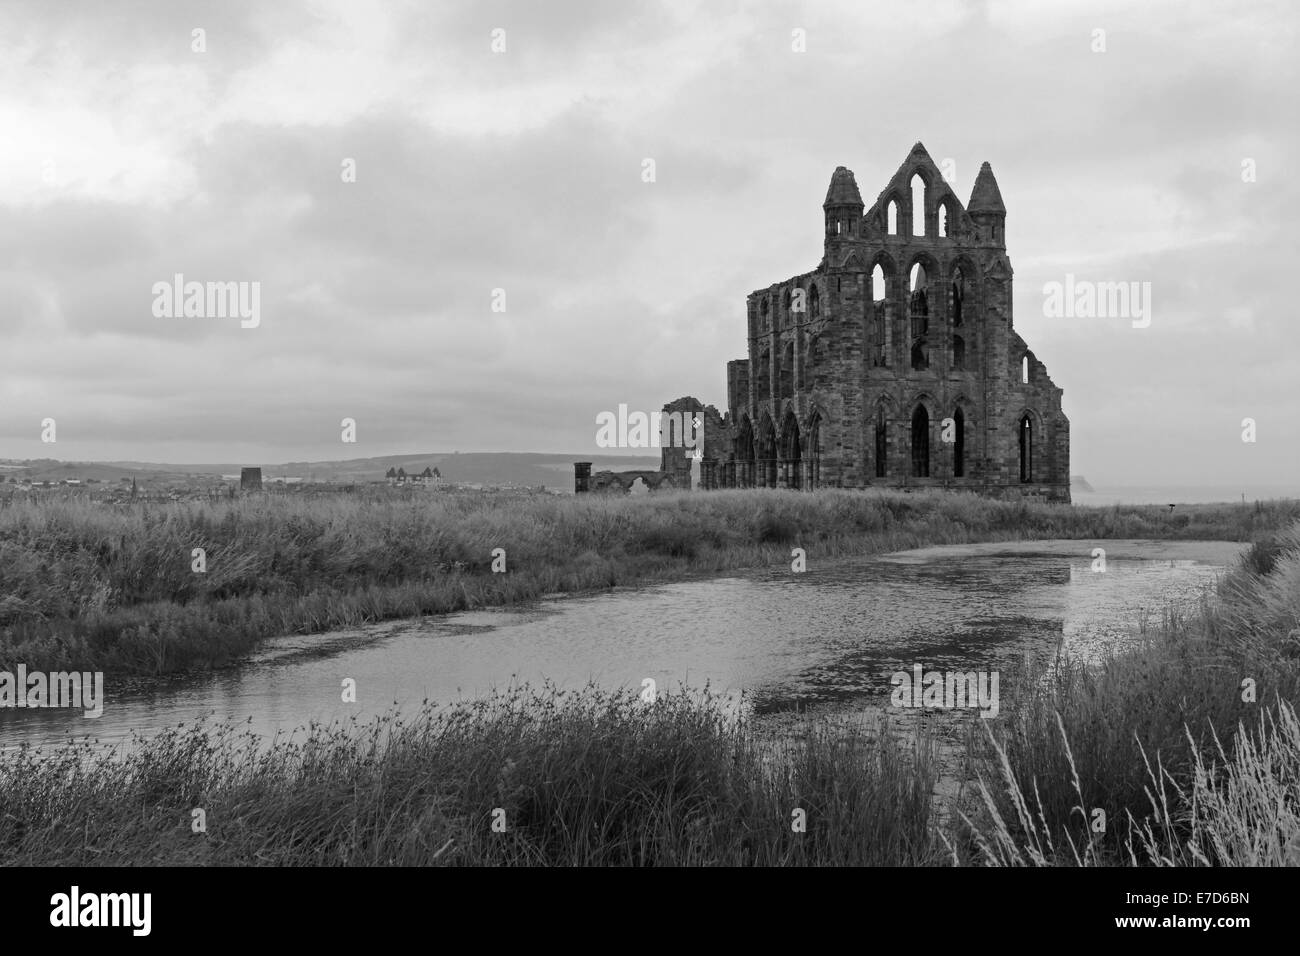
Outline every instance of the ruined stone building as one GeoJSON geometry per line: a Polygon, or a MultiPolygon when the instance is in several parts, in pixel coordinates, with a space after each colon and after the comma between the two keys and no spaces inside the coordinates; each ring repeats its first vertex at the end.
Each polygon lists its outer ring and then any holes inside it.
{"type": "MultiPolygon", "coordinates": [[[[964,207],[919,142],[868,209],[851,170],[835,169],[824,203],[824,255],[815,269],[750,293],[747,302],[747,356],[727,363],[727,415],[688,397],[664,407],[709,409],[698,481],[699,487],[941,487],[1069,501],[1069,423],[1061,408],[1062,392],[1012,325],[1012,269],[1006,251],[1006,209],[989,163],[979,169],[968,205],[964,207]]],[[[668,486],[683,487],[682,470],[691,467],[676,450],[665,449],[661,470],[668,486]]]]}
{"type": "Polygon", "coordinates": [[[980,168],[965,208],[919,142],[870,207],[866,208],[851,170],[836,168],[824,202],[824,255],[816,269],[751,293],[747,300],[748,356],[727,364],[727,431],[705,455],[704,487],[939,486],[1069,500],[1069,423],[1061,408],[1062,393],[1012,325],[1012,269],[1006,253],[1006,210],[989,163],[980,168]]]}

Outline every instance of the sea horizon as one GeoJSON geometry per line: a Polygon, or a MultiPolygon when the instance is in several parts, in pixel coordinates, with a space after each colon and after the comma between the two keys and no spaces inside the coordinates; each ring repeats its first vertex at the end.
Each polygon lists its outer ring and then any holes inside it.
{"type": "Polygon", "coordinates": [[[1090,492],[1072,488],[1071,500],[1076,505],[1145,504],[1196,504],[1252,502],[1258,500],[1272,500],[1288,498],[1300,498],[1300,485],[1204,485],[1182,486],[1152,484],[1148,485],[1098,485],[1090,492]]]}

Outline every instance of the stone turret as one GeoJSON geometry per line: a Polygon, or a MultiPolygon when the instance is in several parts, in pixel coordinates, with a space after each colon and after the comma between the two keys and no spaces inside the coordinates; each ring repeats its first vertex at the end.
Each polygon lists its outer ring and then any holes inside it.
{"type": "Polygon", "coordinates": [[[991,240],[1000,247],[1005,247],[1005,223],[1006,209],[990,164],[986,161],[982,165],[976,178],[966,212],[979,228],[980,239],[991,240]]]}
{"type": "Polygon", "coordinates": [[[846,244],[861,239],[861,223],[864,206],[853,172],[840,165],[833,173],[823,205],[825,221],[825,254],[829,260],[838,261],[846,244]]]}

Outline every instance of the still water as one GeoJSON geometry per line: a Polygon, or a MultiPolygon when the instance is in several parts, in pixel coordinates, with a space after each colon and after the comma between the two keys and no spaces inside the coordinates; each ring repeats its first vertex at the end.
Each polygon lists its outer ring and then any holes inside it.
{"type": "Polygon", "coordinates": [[[151,680],[106,678],[104,713],[94,720],[75,710],[0,710],[0,746],[48,745],[87,735],[107,746],[205,716],[236,719],[262,735],[349,717],[367,718],[397,708],[469,698],[518,682],[639,687],[650,677],[661,691],[684,684],[737,695],[759,716],[799,709],[873,710],[889,703],[891,674],[921,664],[927,670],[995,670],[1064,652],[1091,657],[1132,638],[1142,614],[1158,617],[1169,605],[1193,606],[1243,546],[1224,542],[1059,541],[942,547],[821,563],[810,553],[807,572],[794,574],[785,566],[706,580],[546,600],[521,609],[470,612],[381,625],[354,631],[276,639],[239,667],[208,675],[151,680]],[[357,703],[342,702],[344,680],[355,680],[357,703]],[[1094,570],[1098,546],[1106,548],[1105,571],[1094,570]]]}

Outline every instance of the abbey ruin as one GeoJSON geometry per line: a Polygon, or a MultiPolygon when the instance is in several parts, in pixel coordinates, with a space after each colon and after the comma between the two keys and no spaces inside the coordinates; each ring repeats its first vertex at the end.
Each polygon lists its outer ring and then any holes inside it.
{"type": "MultiPolygon", "coordinates": [[[[700,410],[706,421],[696,483],[699,488],[938,487],[1069,501],[1069,423],[1061,408],[1062,392],[1012,325],[1012,272],[1005,245],[1006,210],[990,165],[982,164],[965,208],[919,142],[868,209],[850,169],[835,169],[823,205],[825,231],[823,257],[815,269],[752,292],[747,299],[747,356],[727,363],[727,414],[689,398],[679,399],[664,408],[700,410]]],[[[691,459],[678,448],[664,448],[660,484],[690,488],[691,459]]]]}

